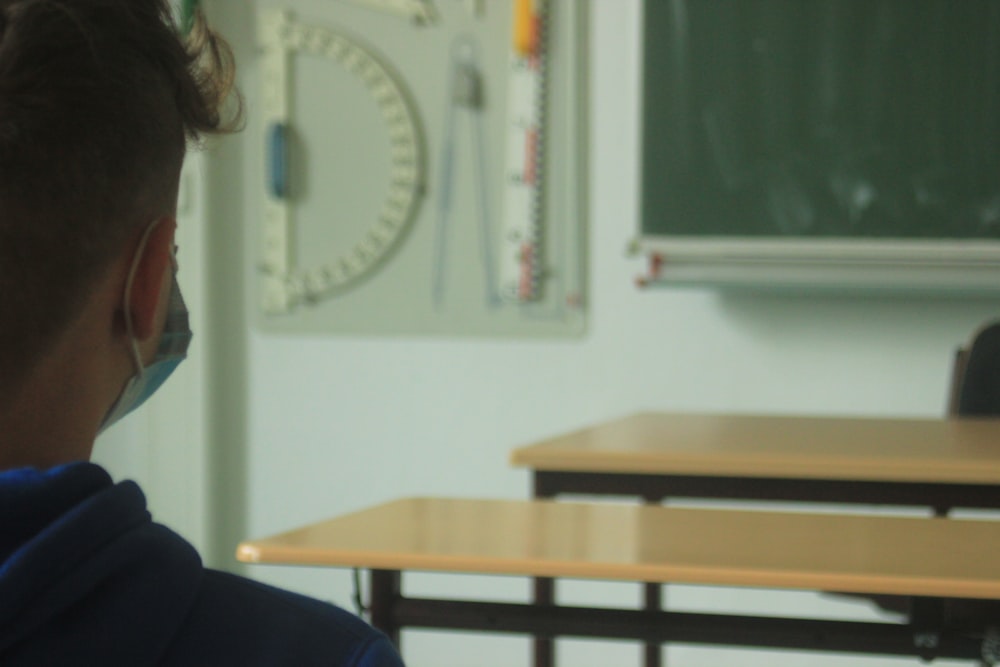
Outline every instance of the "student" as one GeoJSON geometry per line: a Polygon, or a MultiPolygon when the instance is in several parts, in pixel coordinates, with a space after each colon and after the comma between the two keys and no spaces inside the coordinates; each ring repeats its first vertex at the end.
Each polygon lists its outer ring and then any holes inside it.
{"type": "Polygon", "coordinates": [[[184,356],[191,335],[177,281],[174,239],[179,177],[187,140],[233,127],[223,111],[233,77],[231,53],[198,17],[186,46],[177,36],[167,0],[0,0],[0,665],[18,665],[298,665],[400,667],[402,663],[388,640],[356,617],[334,606],[203,567],[195,549],[170,530],[151,521],[141,490],[132,482],[114,484],[106,472],[88,461],[97,434],[150,396],[184,356]]]}

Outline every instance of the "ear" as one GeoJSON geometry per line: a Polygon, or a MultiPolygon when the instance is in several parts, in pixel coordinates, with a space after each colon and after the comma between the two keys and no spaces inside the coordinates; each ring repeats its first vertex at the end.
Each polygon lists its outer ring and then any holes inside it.
{"type": "MultiPolygon", "coordinates": [[[[145,341],[158,334],[162,327],[165,310],[161,305],[169,296],[169,273],[172,269],[171,262],[177,220],[169,217],[164,217],[151,224],[145,243],[140,249],[137,245],[138,258],[129,296],[133,333],[139,342],[145,341]]],[[[141,236],[137,243],[142,243],[141,236]]]]}

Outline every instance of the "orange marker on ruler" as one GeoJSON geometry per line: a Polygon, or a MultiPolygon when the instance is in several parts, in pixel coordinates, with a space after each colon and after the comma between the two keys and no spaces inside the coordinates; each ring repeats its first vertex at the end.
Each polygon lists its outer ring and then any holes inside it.
{"type": "Polygon", "coordinates": [[[536,14],[533,0],[515,0],[514,15],[513,45],[515,52],[522,57],[529,57],[534,55],[536,44],[536,14]]]}

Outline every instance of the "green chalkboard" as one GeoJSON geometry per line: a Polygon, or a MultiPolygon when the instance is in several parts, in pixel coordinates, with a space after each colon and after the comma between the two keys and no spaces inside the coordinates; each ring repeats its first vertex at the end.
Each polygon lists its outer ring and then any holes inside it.
{"type": "Polygon", "coordinates": [[[1000,0],[646,0],[644,5],[642,179],[642,235],[696,238],[932,240],[1000,240],[1000,0]]]}

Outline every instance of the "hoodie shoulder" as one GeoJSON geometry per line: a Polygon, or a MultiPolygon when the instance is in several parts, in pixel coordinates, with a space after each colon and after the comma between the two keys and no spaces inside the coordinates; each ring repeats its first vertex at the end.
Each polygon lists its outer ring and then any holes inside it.
{"type": "Polygon", "coordinates": [[[191,665],[193,660],[207,664],[273,665],[280,664],[325,667],[404,667],[400,657],[388,639],[357,616],[331,604],[223,572],[206,569],[199,595],[185,623],[180,629],[163,664],[170,665],[191,665]]]}
{"type": "Polygon", "coordinates": [[[67,664],[102,665],[250,666],[401,667],[402,662],[389,641],[359,618],[338,607],[246,579],[204,568],[196,550],[180,536],[152,521],[140,488],[131,481],[113,485],[106,473],[89,463],[49,472],[19,471],[0,480],[0,535],[8,537],[0,545],[0,663],[6,667],[67,664]]]}

